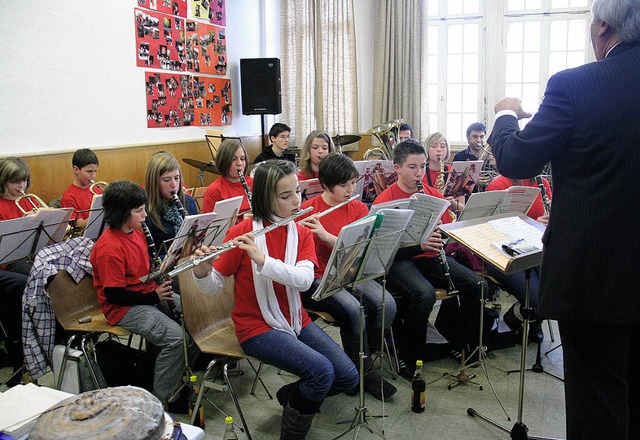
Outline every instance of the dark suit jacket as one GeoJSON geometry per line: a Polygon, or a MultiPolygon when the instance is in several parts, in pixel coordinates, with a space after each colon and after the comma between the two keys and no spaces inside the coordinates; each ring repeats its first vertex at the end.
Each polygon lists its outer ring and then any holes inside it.
{"type": "Polygon", "coordinates": [[[544,247],[540,285],[539,311],[544,317],[615,322],[637,322],[640,318],[640,212],[638,192],[640,180],[640,45],[618,44],[606,59],[560,72],[549,79],[543,102],[536,114],[521,132],[515,117],[503,116],[497,119],[489,140],[501,174],[511,178],[526,178],[539,174],[545,164],[551,161],[553,181],[553,200],[549,225],[543,239],[544,247]]]}

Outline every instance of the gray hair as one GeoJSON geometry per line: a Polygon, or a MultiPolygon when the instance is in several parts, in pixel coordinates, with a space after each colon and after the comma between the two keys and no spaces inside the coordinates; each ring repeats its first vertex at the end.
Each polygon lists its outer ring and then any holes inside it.
{"type": "Polygon", "coordinates": [[[594,0],[591,9],[593,20],[606,22],[613,30],[617,38],[622,42],[635,42],[640,41],[640,0],[594,0]]]}

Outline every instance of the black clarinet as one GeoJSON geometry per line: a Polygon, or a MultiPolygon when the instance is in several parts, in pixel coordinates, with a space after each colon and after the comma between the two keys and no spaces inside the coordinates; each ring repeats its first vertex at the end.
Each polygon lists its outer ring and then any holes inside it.
{"type": "MultiPolygon", "coordinates": [[[[154,265],[154,269],[150,271],[150,273],[161,266],[161,260],[157,254],[156,247],[148,226],[144,221],[142,224],[142,228],[147,244],[148,253],[154,265]]],[[[176,322],[180,322],[181,318],[181,314],[174,302],[172,300],[166,301],[169,309],[176,322]]],[[[157,284],[161,284],[166,281],[170,280],[170,278],[163,276],[156,280],[157,284]]]]}
{"type": "Polygon", "coordinates": [[[177,193],[178,192],[172,192],[172,199],[182,218],[183,220],[187,215],[187,213],[177,193]]]}
{"type": "MultiPolygon", "coordinates": [[[[458,291],[455,286],[452,279],[450,274],[450,270],[444,249],[445,248],[441,248],[438,253],[439,255],[439,259],[443,274],[447,283],[447,296],[454,296],[458,294],[458,291]]],[[[424,189],[421,181],[416,181],[416,185],[419,193],[424,194],[424,189]]]]}
{"type": "Polygon", "coordinates": [[[536,182],[541,192],[541,197],[544,209],[546,215],[549,215],[550,213],[551,206],[551,202],[546,192],[546,190],[542,177],[539,175],[535,177],[536,182]]]}
{"type": "Polygon", "coordinates": [[[252,194],[249,186],[242,171],[238,170],[238,178],[239,178],[244,190],[247,197],[250,208],[251,211],[252,207],[252,194]]]}

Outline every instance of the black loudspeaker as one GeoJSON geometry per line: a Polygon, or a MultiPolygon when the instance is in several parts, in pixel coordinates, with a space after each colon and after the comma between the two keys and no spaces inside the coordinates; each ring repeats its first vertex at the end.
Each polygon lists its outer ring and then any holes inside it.
{"type": "Polygon", "coordinates": [[[242,115],[271,114],[281,114],[281,100],[280,61],[278,58],[258,58],[254,59],[240,59],[241,81],[242,115]]]}

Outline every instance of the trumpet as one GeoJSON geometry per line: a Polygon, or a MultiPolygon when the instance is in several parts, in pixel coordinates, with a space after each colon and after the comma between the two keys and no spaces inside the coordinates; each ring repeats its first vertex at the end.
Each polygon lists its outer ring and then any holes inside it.
{"type": "MultiPolygon", "coordinates": [[[[218,245],[215,250],[207,253],[200,257],[193,258],[178,265],[172,270],[166,273],[156,273],[150,274],[148,278],[145,277],[145,280],[153,280],[162,277],[165,279],[173,279],[181,273],[192,269],[203,262],[210,260],[237,247],[233,239],[218,245]]],[[[295,219],[312,211],[314,207],[309,207],[299,211],[294,214],[252,233],[254,238],[265,234],[277,228],[286,224],[295,219]]]]}
{"type": "MultiPolygon", "coordinates": [[[[359,198],[361,194],[358,194],[354,195],[348,199],[342,202],[317,214],[318,219],[324,216],[329,214],[334,211],[351,202],[359,198]]],[[[302,225],[303,223],[306,219],[304,219],[299,221],[296,223],[302,225]]]]}
{"type": "Polygon", "coordinates": [[[239,178],[244,190],[247,197],[250,208],[251,211],[252,207],[252,194],[250,188],[242,171],[238,170],[238,178],[239,178]]]}
{"type": "Polygon", "coordinates": [[[15,203],[23,215],[24,216],[33,213],[37,212],[38,209],[43,208],[48,208],[48,205],[40,198],[36,195],[22,191],[22,195],[15,199],[15,203]],[[26,199],[33,208],[30,210],[26,210],[22,207],[20,203],[22,199],[26,199]]]}
{"type": "Polygon", "coordinates": [[[99,194],[95,189],[96,187],[101,189],[104,193],[104,191],[108,185],[108,182],[103,181],[99,181],[95,182],[91,179],[91,184],[89,187],[90,192],[94,195],[98,195],[99,194]]]}

